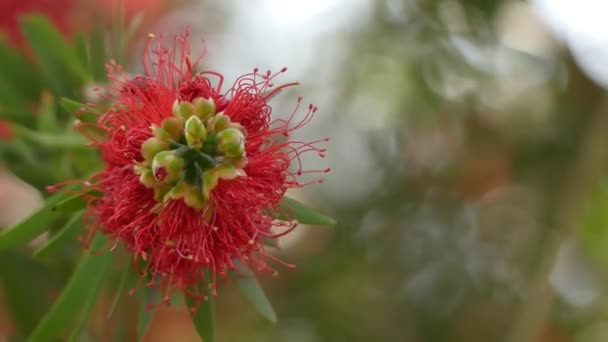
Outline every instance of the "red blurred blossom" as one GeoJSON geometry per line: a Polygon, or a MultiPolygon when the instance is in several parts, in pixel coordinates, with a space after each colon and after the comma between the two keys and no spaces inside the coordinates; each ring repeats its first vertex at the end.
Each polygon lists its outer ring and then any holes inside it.
{"type": "Polygon", "coordinates": [[[21,34],[19,27],[19,18],[24,15],[33,14],[39,14],[46,15],[66,36],[72,28],[72,18],[73,12],[78,1],[76,0],[2,0],[0,3],[0,28],[8,37],[11,42],[17,45],[22,46],[24,37],[21,34]]]}
{"type": "MultiPolygon", "coordinates": [[[[323,181],[318,176],[330,170],[304,170],[301,158],[304,153],[323,157],[325,150],[317,146],[329,139],[307,142],[290,139],[291,132],[305,125],[312,119],[317,107],[310,105],[303,111],[299,110],[301,99],[297,99],[297,106],[286,119],[272,119],[268,100],[281,90],[296,83],[273,86],[274,78],[286,71],[261,73],[256,70],[237,79],[234,84],[225,89],[223,75],[213,71],[197,71],[200,58],[192,60],[186,33],[175,38],[171,45],[150,37],[143,61],[145,73],[134,77],[127,76],[118,65],[110,63],[108,67],[114,89],[109,96],[113,106],[98,118],[95,124],[80,123],[78,128],[100,152],[106,168],[86,181],[86,189],[102,193],[101,197],[84,196],[88,199],[87,219],[90,223],[89,238],[99,229],[114,241],[114,249],[120,241],[133,254],[135,266],[151,280],[146,286],[158,286],[165,291],[165,301],[169,300],[170,290],[180,290],[200,301],[206,299],[204,290],[195,290],[193,286],[201,281],[212,284],[212,294],[216,294],[217,280],[225,277],[240,264],[260,272],[276,273],[269,260],[291,267],[266,252],[263,241],[278,238],[296,227],[295,221],[276,221],[269,213],[277,210],[287,189],[298,188],[323,181]],[[246,163],[234,179],[219,179],[203,206],[196,210],[182,199],[159,201],[154,190],[143,185],[133,168],[146,162],[142,152],[142,144],[154,137],[151,126],[159,126],[173,115],[176,101],[192,101],[198,98],[212,99],[218,113],[227,116],[233,124],[244,131],[246,163]],[[278,224],[280,233],[274,233],[278,224]]],[[[288,209],[280,213],[288,219],[291,215],[288,209]]]]}
{"type": "Polygon", "coordinates": [[[14,139],[14,133],[12,128],[9,122],[5,120],[0,119],[0,141],[10,141],[14,139]]]}
{"type": "Polygon", "coordinates": [[[170,5],[169,0],[93,0],[88,3],[95,9],[99,10],[105,15],[103,16],[110,18],[118,14],[118,9],[121,8],[127,20],[128,20],[141,13],[145,13],[145,18],[149,19],[157,17],[163,13],[170,5]]]}

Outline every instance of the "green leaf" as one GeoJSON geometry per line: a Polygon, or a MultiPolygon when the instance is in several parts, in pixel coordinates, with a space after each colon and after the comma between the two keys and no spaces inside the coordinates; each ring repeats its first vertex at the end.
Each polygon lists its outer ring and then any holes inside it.
{"type": "MultiPolygon", "coordinates": [[[[210,288],[207,292],[207,299],[201,303],[195,312],[191,312],[191,318],[199,335],[204,342],[215,342],[215,317],[213,297],[210,293],[210,288]]],[[[186,296],[186,301],[189,308],[195,307],[197,303],[193,297],[186,296]]],[[[202,281],[199,285],[199,290],[202,290],[202,281]]],[[[210,279],[209,275],[207,275],[206,279],[210,279]]]]}
{"type": "Polygon", "coordinates": [[[86,201],[81,194],[71,194],[66,198],[59,201],[52,207],[52,210],[65,213],[73,213],[82,209],[86,206],[86,201]]]}
{"type": "Polygon", "coordinates": [[[52,95],[47,92],[42,94],[42,98],[40,101],[40,109],[37,114],[38,123],[37,127],[38,131],[51,132],[56,132],[60,131],[58,119],[57,114],[57,110],[55,101],[52,95]]]}
{"type": "Polygon", "coordinates": [[[246,269],[246,270],[240,269],[244,274],[237,279],[237,284],[241,292],[244,296],[264,318],[273,323],[277,323],[277,317],[272,305],[266,296],[263,290],[250,270],[246,269]]]}
{"type": "Polygon", "coordinates": [[[113,50],[114,55],[114,59],[120,64],[124,64],[124,59],[126,47],[127,39],[125,29],[125,12],[124,3],[120,0],[116,5],[116,14],[113,18],[112,29],[112,39],[114,43],[113,50]]]}
{"type": "Polygon", "coordinates": [[[103,81],[107,80],[107,73],[105,68],[105,64],[107,61],[106,52],[105,37],[104,33],[103,28],[98,26],[93,29],[89,37],[88,51],[89,61],[89,70],[93,76],[95,80],[99,81],[103,81]]]}
{"type": "Polygon", "coordinates": [[[302,224],[317,225],[332,226],[336,224],[336,222],[333,218],[321,213],[315,209],[307,206],[289,197],[285,196],[282,200],[282,202],[276,212],[276,217],[283,220],[294,219],[302,224]]]}
{"type": "Polygon", "coordinates": [[[88,105],[76,101],[68,98],[62,98],[60,101],[62,108],[68,113],[75,117],[84,122],[96,122],[98,118],[98,114],[102,112],[88,105]]]}
{"type": "Polygon", "coordinates": [[[29,59],[24,56],[19,50],[12,47],[4,36],[0,40],[0,65],[2,65],[0,72],[4,79],[10,83],[15,92],[23,95],[30,100],[37,100],[39,96],[42,87],[38,73],[35,67],[29,63],[29,59]]]}
{"type": "Polygon", "coordinates": [[[78,235],[82,229],[82,218],[83,212],[81,211],[74,214],[70,219],[60,230],[55,233],[49,241],[33,253],[34,257],[43,258],[53,254],[62,249],[67,244],[76,241],[78,235]]]}
{"type": "MultiPolygon", "coordinates": [[[[83,304],[90,300],[95,301],[99,294],[101,287],[99,283],[103,281],[108,270],[115,255],[114,253],[104,253],[101,255],[96,255],[89,250],[83,257],[73,273],[67,284],[51,309],[34,330],[27,340],[31,342],[58,340],[60,336],[64,335],[70,325],[81,312],[82,314],[83,304]]],[[[93,251],[100,249],[107,241],[103,235],[99,234],[94,240],[91,247],[93,251]]],[[[86,316],[81,319],[86,320],[86,316]]]]}
{"type": "MultiPolygon", "coordinates": [[[[83,330],[88,322],[90,315],[94,308],[97,303],[98,295],[103,287],[104,281],[106,279],[100,278],[96,283],[92,284],[88,294],[83,303],[82,309],[68,341],[72,342],[76,342],[81,341],[81,335],[83,330]]],[[[109,264],[108,267],[109,270],[109,264]]]]}
{"type": "Polygon", "coordinates": [[[154,310],[150,308],[148,304],[154,302],[158,295],[158,289],[153,287],[148,288],[144,286],[140,291],[138,291],[140,300],[138,322],[137,327],[137,331],[138,341],[142,341],[147,331],[153,315],[154,314],[154,310]]]}
{"type": "Polygon", "coordinates": [[[57,280],[46,266],[39,262],[28,257],[22,253],[14,251],[2,251],[0,254],[0,284],[4,296],[5,304],[11,316],[11,321],[15,324],[17,329],[24,335],[30,333],[49,308],[51,303],[48,293],[59,284],[57,280]]]}
{"type": "Polygon", "coordinates": [[[60,99],[60,104],[65,111],[75,116],[84,108],[86,107],[86,105],[80,102],[67,98],[66,99],[65,97],[60,99]]]}
{"type": "Polygon", "coordinates": [[[604,179],[596,187],[587,200],[584,213],[577,233],[582,249],[591,260],[603,266],[608,264],[608,179],[604,179]]]}
{"type": "Polygon", "coordinates": [[[48,198],[43,207],[11,228],[3,231],[0,235],[0,250],[16,247],[24,244],[30,241],[47,230],[53,221],[63,216],[64,214],[54,209],[57,203],[73,195],[61,193],[48,198]]]}
{"type": "Polygon", "coordinates": [[[48,19],[43,16],[37,15],[27,15],[21,21],[21,29],[29,44],[36,54],[39,59],[42,69],[48,81],[55,93],[65,95],[74,93],[82,87],[90,78],[87,72],[86,67],[82,65],[76,50],[69,45],[62,35],[48,19]]]}
{"type": "Polygon", "coordinates": [[[74,43],[74,49],[75,53],[78,58],[81,65],[86,67],[88,65],[88,61],[87,46],[86,39],[85,35],[81,32],[77,32],[74,37],[73,39],[74,43]]]}
{"type": "MultiPolygon", "coordinates": [[[[3,105],[3,107],[7,107],[9,108],[15,106],[21,108],[25,108],[27,105],[27,99],[23,97],[22,93],[17,89],[15,88],[13,84],[9,81],[2,75],[0,75],[0,101],[3,105]]],[[[9,116],[4,114],[3,114],[3,116],[9,116]]]]}
{"type": "Polygon", "coordinates": [[[126,291],[129,284],[133,281],[135,270],[131,265],[127,265],[130,267],[126,267],[126,270],[122,272],[120,281],[115,293],[113,301],[107,314],[108,320],[114,313],[124,292],[126,291]]]}
{"type": "Polygon", "coordinates": [[[21,125],[13,124],[12,129],[13,127],[14,134],[18,137],[30,140],[46,147],[53,148],[78,149],[88,149],[88,141],[83,136],[72,134],[60,134],[46,133],[35,131],[21,125]]]}

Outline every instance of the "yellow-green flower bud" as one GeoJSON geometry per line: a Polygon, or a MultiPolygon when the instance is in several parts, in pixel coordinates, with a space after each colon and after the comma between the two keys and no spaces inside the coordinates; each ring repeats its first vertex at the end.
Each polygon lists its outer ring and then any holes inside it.
{"type": "Polygon", "coordinates": [[[189,146],[198,149],[202,147],[204,139],[206,138],[207,134],[205,127],[201,120],[196,116],[192,116],[186,121],[185,128],[185,137],[187,142],[189,146]]]}
{"type": "Polygon", "coordinates": [[[181,176],[184,163],[183,159],[177,156],[171,151],[164,151],[157,153],[153,160],[152,165],[152,171],[155,178],[159,181],[170,184],[178,180],[181,176]]]}
{"type": "Polygon", "coordinates": [[[156,184],[158,185],[154,187],[154,197],[155,201],[160,202],[158,203],[162,202],[163,199],[170,188],[170,186],[166,184],[156,184]]]}
{"type": "Polygon", "coordinates": [[[154,125],[151,126],[151,127],[153,134],[153,136],[159,139],[159,140],[166,141],[168,142],[170,139],[171,138],[168,132],[166,131],[161,127],[154,125]]]}
{"type": "Polygon", "coordinates": [[[236,178],[237,177],[246,175],[244,171],[235,167],[231,165],[227,165],[223,164],[225,165],[220,165],[215,168],[214,170],[219,178],[225,180],[231,180],[236,178]]]}
{"type": "Polygon", "coordinates": [[[174,116],[182,119],[186,120],[191,117],[194,113],[194,106],[192,103],[188,102],[179,102],[176,100],[173,105],[172,111],[173,111],[174,116]]]}
{"type": "Polygon", "coordinates": [[[140,173],[139,182],[147,188],[153,188],[157,183],[156,179],[155,179],[151,169],[148,169],[140,173]]]}
{"type": "Polygon", "coordinates": [[[218,149],[222,152],[229,157],[239,157],[244,153],[245,149],[245,138],[242,132],[235,128],[228,128],[218,133],[219,142],[218,143],[218,149]]]}
{"type": "Polygon", "coordinates": [[[172,187],[170,191],[166,194],[163,200],[164,201],[166,202],[170,199],[176,199],[183,198],[186,193],[188,190],[189,186],[187,183],[183,182],[179,182],[179,183],[172,187]]]}
{"type": "Polygon", "coordinates": [[[141,147],[141,153],[144,160],[152,160],[156,154],[167,149],[168,149],[168,143],[159,139],[155,137],[151,137],[144,142],[141,147]]]}
{"type": "Polygon", "coordinates": [[[180,138],[182,132],[183,126],[183,122],[180,118],[174,117],[170,117],[172,118],[167,118],[163,120],[162,125],[162,127],[168,134],[172,139],[177,140],[180,138]]]}
{"type": "Polygon", "coordinates": [[[219,132],[226,129],[230,127],[231,123],[231,121],[229,117],[221,113],[219,113],[212,118],[210,119],[209,126],[209,130],[215,132],[219,132]]]}
{"type": "Polygon", "coordinates": [[[203,194],[205,199],[208,199],[211,191],[217,186],[219,178],[218,173],[213,170],[209,170],[204,172],[203,177],[203,194]]]}
{"type": "Polygon", "coordinates": [[[202,120],[205,120],[213,116],[216,112],[216,108],[214,100],[211,98],[207,99],[200,97],[193,100],[194,110],[194,114],[202,120]]]}
{"type": "Polygon", "coordinates": [[[202,193],[193,188],[191,191],[186,192],[183,198],[185,203],[189,206],[193,208],[198,210],[203,209],[206,201],[205,200],[202,193]]]}
{"type": "Polygon", "coordinates": [[[224,159],[224,163],[227,164],[234,166],[236,168],[241,169],[245,167],[248,161],[246,156],[242,155],[243,156],[228,158],[224,159]]]}

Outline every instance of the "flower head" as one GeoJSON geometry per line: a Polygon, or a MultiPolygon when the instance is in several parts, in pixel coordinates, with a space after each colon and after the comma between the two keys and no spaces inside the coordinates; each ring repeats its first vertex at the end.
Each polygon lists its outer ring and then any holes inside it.
{"type": "Polygon", "coordinates": [[[295,109],[286,119],[272,119],[268,100],[279,91],[295,83],[273,86],[274,78],[285,71],[261,73],[256,70],[238,78],[234,84],[224,91],[223,75],[212,71],[197,71],[199,59],[191,59],[186,33],[175,38],[171,46],[151,36],[144,57],[145,74],[127,77],[118,65],[109,64],[113,90],[109,96],[112,106],[92,124],[79,123],[78,127],[100,151],[105,169],[94,176],[86,183],[103,196],[89,198],[88,217],[92,224],[91,232],[100,229],[117,243],[122,242],[133,255],[137,266],[146,264],[140,272],[152,278],[151,285],[180,290],[204,299],[205,293],[190,292],[189,287],[201,281],[210,283],[215,293],[216,278],[225,276],[242,264],[258,271],[274,271],[267,261],[275,258],[265,252],[264,241],[286,233],[295,227],[295,221],[276,222],[272,212],[277,210],[286,190],[322,181],[314,176],[330,170],[304,170],[300,158],[304,153],[313,153],[322,157],[325,151],[317,146],[328,139],[312,142],[290,141],[290,134],[311,120],[317,107],[310,105],[299,120],[300,98],[295,109]],[[303,174],[313,174],[312,180],[300,181],[303,174]],[[270,228],[278,225],[283,228],[280,234],[270,228]],[[205,279],[206,270],[212,275],[212,279],[205,279]]]}

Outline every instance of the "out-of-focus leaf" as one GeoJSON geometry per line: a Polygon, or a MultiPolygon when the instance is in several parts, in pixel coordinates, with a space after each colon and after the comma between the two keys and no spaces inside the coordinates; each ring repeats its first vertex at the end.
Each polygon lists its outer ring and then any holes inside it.
{"type": "MultiPolygon", "coordinates": [[[[114,253],[104,253],[101,255],[96,255],[90,251],[85,254],[59,297],[53,306],[29,337],[27,341],[50,341],[57,340],[60,336],[64,335],[70,325],[83,309],[83,304],[90,300],[95,301],[98,296],[101,287],[99,283],[103,281],[115,255],[114,253]]],[[[102,234],[97,235],[92,244],[92,250],[95,251],[102,247],[107,241],[102,234]]],[[[81,318],[86,321],[86,316],[81,318]]]]}
{"type": "Polygon", "coordinates": [[[153,309],[149,307],[149,304],[155,301],[155,299],[158,295],[158,289],[151,287],[144,287],[138,291],[139,302],[139,313],[138,318],[137,331],[138,341],[142,341],[146,333],[154,313],[153,309]]]}
{"type": "MultiPolygon", "coordinates": [[[[215,314],[214,310],[213,297],[210,292],[212,291],[207,289],[207,299],[201,303],[195,312],[191,312],[191,317],[198,333],[204,342],[215,342],[215,314]]],[[[189,307],[195,307],[196,303],[195,299],[188,296],[185,297],[186,301],[189,307]]],[[[202,290],[202,282],[198,285],[202,290]]],[[[206,279],[210,279],[209,274],[206,279]]]]}
{"type": "Polygon", "coordinates": [[[56,204],[74,195],[62,193],[53,196],[47,199],[43,207],[11,228],[3,231],[0,235],[0,250],[16,247],[24,244],[30,241],[47,230],[54,220],[61,217],[66,214],[53,209],[56,207],[56,204]]]}
{"type": "Polygon", "coordinates": [[[21,21],[21,28],[23,33],[32,49],[35,51],[44,72],[50,85],[57,94],[65,95],[69,94],[78,89],[90,79],[85,66],[82,65],[76,50],[69,45],[60,33],[48,19],[43,16],[37,15],[27,15],[21,21]]]}
{"type": "Polygon", "coordinates": [[[38,322],[50,305],[49,292],[57,285],[57,281],[49,272],[48,268],[38,262],[19,253],[12,251],[2,251],[0,254],[0,283],[2,287],[7,307],[11,316],[11,319],[22,334],[27,334],[33,330],[38,322]]]}
{"type": "Polygon", "coordinates": [[[42,98],[40,102],[40,110],[37,114],[38,122],[38,130],[44,132],[56,132],[60,131],[55,101],[52,95],[46,92],[42,94],[42,98]]]}
{"type": "Polygon", "coordinates": [[[276,217],[283,220],[288,219],[294,219],[303,224],[330,226],[336,225],[336,221],[332,218],[324,214],[313,208],[307,206],[289,197],[284,196],[278,210],[276,212],[276,217]]]}
{"type": "Polygon", "coordinates": [[[60,230],[56,232],[48,242],[34,252],[33,255],[40,258],[46,257],[57,252],[67,244],[75,241],[82,228],[82,211],[81,211],[74,214],[70,219],[60,230]]]}
{"type": "Polygon", "coordinates": [[[29,63],[27,58],[20,53],[19,50],[12,47],[10,45],[4,37],[0,37],[0,64],[2,67],[0,70],[0,75],[11,85],[15,92],[26,97],[27,99],[34,100],[38,98],[41,88],[40,76],[38,77],[36,68],[29,63]]]}
{"type": "Polygon", "coordinates": [[[80,120],[84,122],[95,122],[98,117],[96,114],[101,114],[101,112],[88,105],[81,103],[71,99],[66,98],[62,98],[60,101],[62,108],[67,112],[80,120]]]}
{"type": "Polygon", "coordinates": [[[126,47],[127,40],[125,26],[125,12],[124,3],[120,1],[116,3],[116,14],[113,18],[112,29],[112,36],[114,43],[113,49],[114,59],[120,64],[124,64],[124,59],[126,47]]]}
{"type": "Polygon", "coordinates": [[[28,139],[46,147],[55,148],[78,149],[83,149],[88,148],[87,144],[88,142],[84,137],[74,134],[53,134],[34,131],[22,126],[14,124],[12,127],[14,132],[17,137],[28,139]]]}
{"type": "Polygon", "coordinates": [[[587,206],[578,234],[584,252],[591,257],[597,262],[604,264],[608,264],[608,182],[602,182],[591,195],[587,202],[587,206]]]}
{"type": "Polygon", "coordinates": [[[119,303],[119,302],[123,295],[128,289],[129,284],[133,283],[135,273],[134,268],[129,264],[125,271],[121,273],[120,281],[116,290],[113,301],[107,314],[108,319],[113,315],[119,303]]]}
{"type": "Polygon", "coordinates": [[[11,107],[15,106],[21,108],[26,106],[27,102],[26,98],[23,97],[23,94],[10,83],[4,76],[0,75],[0,102],[3,106],[7,107],[11,107]]]}
{"type": "Polygon", "coordinates": [[[107,59],[106,52],[105,37],[103,29],[104,28],[98,27],[93,29],[89,37],[88,52],[89,58],[89,62],[88,66],[91,73],[96,81],[105,81],[107,78],[105,66],[107,59]]]}
{"type": "Polygon", "coordinates": [[[601,321],[590,324],[577,333],[574,339],[574,342],[603,342],[606,340],[606,336],[608,336],[608,322],[604,321],[601,321]]]}
{"type": "Polygon", "coordinates": [[[86,67],[88,64],[88,60],[87,47],[85,35],[82,32],[78,32],[73,39],[74,43],[74,49],[75,53],[78,58],[81,65],[86,67]]]}
{"type": "MultiPolygon", "coordinates": [[[[103,287],[104,281],[104,277],[99,277],[99,280],[91,286],[89,292],[82,305],[82,309],[77,320],[77,322],[73,329],[72,333],[68,341],[73,342],[77,342],[81,341],[82,332],[88,322],[89,317],[95,306],[100,292],[103,287]]],[[[105,274],[109,268],[109,262],[108,265],[104,271],[105,274]]]]}
{"type": "Polygon", "coordinates": [[[245,297],[264,318],[273,323],[277,323],[277,317],[272,305],[266,296],[263,290],[250,270],[241,267],[241,271],[244,275],[237,278],[237,284],[241,292],[245,297]]]}
{"type": "Polygon", "coordinates": [[[60,103],[63,109],[67,112],[73,115],[75,115],[85,107],[86,107],[86,105],[80,102],[67,98],[60,98],[60,103]]]}
{"type": "Polygon", "coordinates": [[[52,207],[52,210],[65,213],[73,213],[82,209],[86,206],[86,200],[79,194],[71,194],[66,198],[59,201],[52,207]]]}

